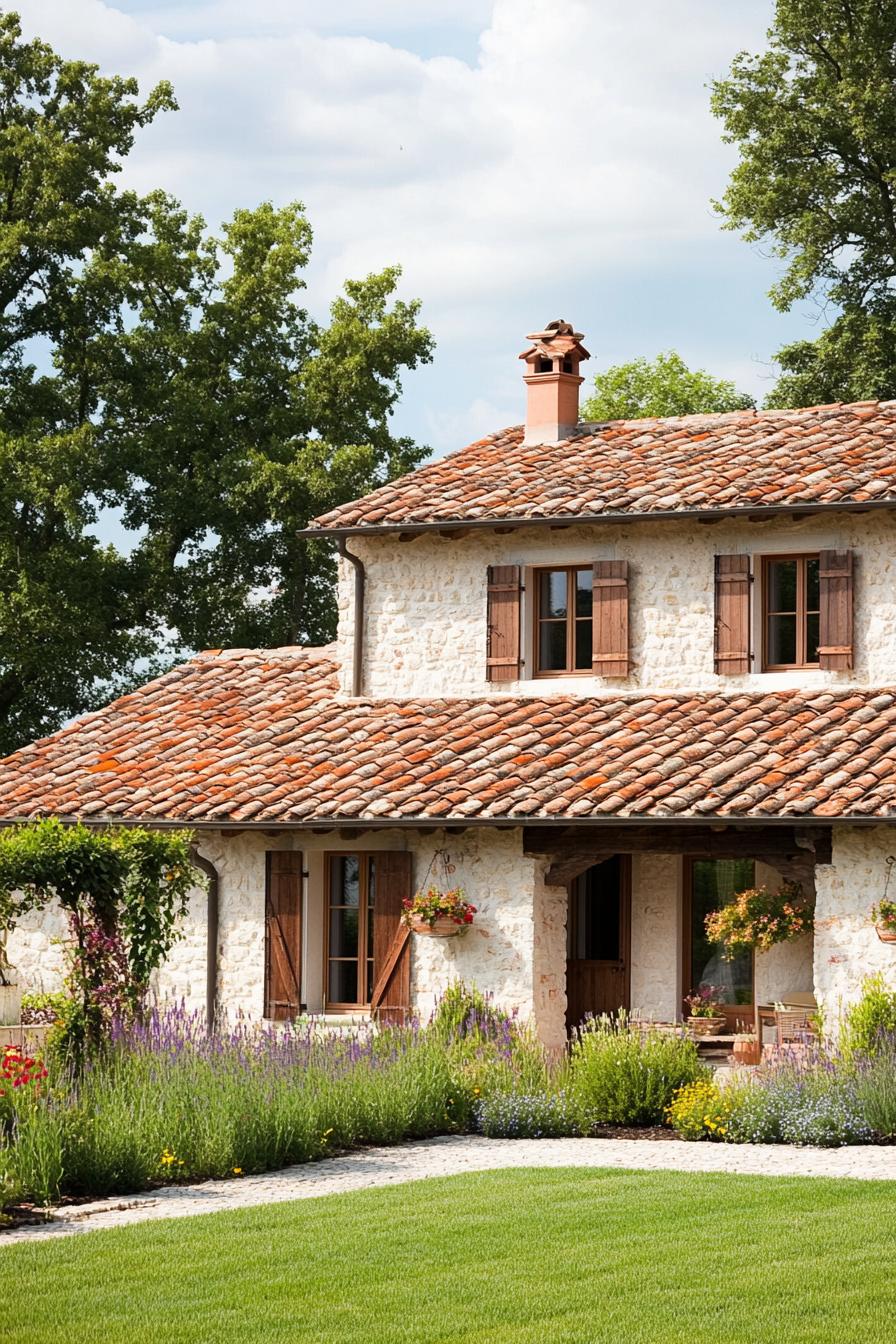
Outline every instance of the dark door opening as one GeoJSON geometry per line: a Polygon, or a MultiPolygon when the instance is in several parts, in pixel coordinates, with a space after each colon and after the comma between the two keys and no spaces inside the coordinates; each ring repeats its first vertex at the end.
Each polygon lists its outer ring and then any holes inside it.
{"type": "Polygon", "coordinates": [[[618,855],[588,869],[572,882],[569,889],[569,902],[567,968],[567,1029],[575,1028],[589,1015],[614,1014],[630,1008],[630,935],[631,911],[630,855],[618,855]]]}

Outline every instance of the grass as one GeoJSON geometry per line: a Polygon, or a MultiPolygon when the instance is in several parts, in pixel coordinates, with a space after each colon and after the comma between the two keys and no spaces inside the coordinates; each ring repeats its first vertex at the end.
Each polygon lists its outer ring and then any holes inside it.
{"type": "Polygon", "coordinates": [[[176,1220],[0,1249],[0,1335],[7,1344],[237,1344],[565,1344],[842,1344],[846,1339],[878,1344],[892,1339],[896,1294],[889,1252],[896,1234],[896,1187],[886,1182],[536,1169],[464,1176],[203,1217],[176,1220]]]}

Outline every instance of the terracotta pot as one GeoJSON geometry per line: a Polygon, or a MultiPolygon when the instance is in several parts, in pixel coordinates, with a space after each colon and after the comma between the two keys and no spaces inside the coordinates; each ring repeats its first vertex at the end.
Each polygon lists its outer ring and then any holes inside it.
{"type": "Polygon", "coordinates": [[[735,1039],[733,1046],[733,1056],[735,1064],[748,1065],[759,1065],[761,1058],[761,1046],[759,1040],[754,1038],[735,1039]]]}
{"type": "Polygon", "coordinates": [[[726,1019],[722,1017],[696,1017],[692,1016],[687,1019],[688,1027],[694,1034],[702,1036],[709,1036],[718,1034],[719,1029],[725,1025],[726,1019]]]}
{"type": "Polygon", "coordinates": [[[456,936],[464,932],[468,925],[458,924],[453,920],[447,917],[437,917],[432,925],[419,917],[412,917],[409,922],[409,926],[412,932],[424,936],[445,938],[456,936]]]}
{"type": "Polygon", "coordinates": [[[896,943],[896,927],[887,925],[875,925],[878,938],[883,942],[888,943],[896,943]]]}

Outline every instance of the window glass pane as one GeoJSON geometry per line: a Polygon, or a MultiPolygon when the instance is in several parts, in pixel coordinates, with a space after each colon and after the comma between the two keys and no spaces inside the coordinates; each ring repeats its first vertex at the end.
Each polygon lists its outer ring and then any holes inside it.
{"type": "Polygon", "coordinates": [[[592,665],[592,620],[576,620],[575,625],[575,666],[576,670],[590,669],[592,665]]]}
{"type": "Polygon", "coordinates": [[[372,959],[368,959],[367,964],[367,985],[365,999],[365,1003],[370,1003],[372,997],[374,982],[374,964],[372,959]]]}
{"type": "Polygon", "coordinates": [[[539,624],[539,652],[538,663],[540,671],[551,671],[564,670],[566,666],[566,622],[547,621],[539,624]]]}
{"type": "Polygon", "coordinates": [[[589,869],[576,880],[573,890],[575,905],[575,940],[570,954],[574,959],[616,961],[620,959],[620,862],[617,857],[589,869]]]}
{"type": "Polygon", "coordinates": [[[767,570],[767,611],[772,612],[796,612],[797,572],[797,560],[775,561],[769,564],[767,570]]]}
{"type": "Polygon", "coordinates": [[[769,616],[768,623],[767,660],[769,664],[794,664],[796,660],[796,642],[797,620],[795,615],[789,616],[769,616]]]}
{"type": "Polygon", "coordinates": [[[371,857],[368,861],[367,919],[367,958],[373,958],[373,909],[375,901],[375,860],[371,857]]]}
{"type": "Polygon", "coordinates": [[[806,560],[806,586],[807,594],[806,599],[807,611],[818,611],[820,605],[819,596],[819,559],[811,558],[806,560]]]}
{"type": "Polygon", "coordinates": [[[358,1002],[358,966],[356,961],[330,961],[329,966],[327,995],[329,1002],[353,1004],[358,1002]]]}
{"type": "Polygon", "coordinates": [[[540,583],[539,610],[541,618],[560,617],[565,617],[567,613],[567,572],[563,570],[541,571],[539,578],[540,583]]]}
{"type": "Polygon", "coordinates": [[[812,663],[818,662],[819,630],[819,615],[817,613],[807,616],[807,662],[812,663]]]}
{"type": "Polygon", "coordinates": [[[339,957],[358,956],[358,910],[353,908],[339,908],[330,910],[329,951],[331,957],[339,957]]]}
{"type": "Polygon", "coordinates": [[[359,864],[356,856],[343,856],[333,860],[331,870],[331,904],[357,906],[359,901],[359,864]]]}
{"type": "Polygon", "coordinates": [[[693,880],[691,910],[691,985],[687,987],[686,993],[703,985],[711,985],[720,989],[722,1002],[732,1006],[749,1006],[753,1003],[752,982],[752,956],[750,952],[741,953],[731,962],[722,957],[722,946],[708,942],[705,930],[705,916],[730,901],[735,894],[752,886],[754,882],[754,865],[753,860],[697,860],[692,867],[693,880]]]}
{"type": "Polygon", "coordinates": [[[592,612],[593,598],[593,571],[589,568],[576,570],[576,615],[580,617],[590,617],[592,612]]]}

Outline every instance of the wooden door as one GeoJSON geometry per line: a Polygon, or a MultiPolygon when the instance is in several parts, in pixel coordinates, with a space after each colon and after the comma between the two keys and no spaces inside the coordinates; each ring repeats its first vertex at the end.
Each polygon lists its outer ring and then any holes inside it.
{"type": "Polygon", "coordinates": [[[569,890],[567,985],[567,1025],[569,1029],[577,1027],[587,1015],[613,1014],[630,1008],[630,947],[631,907],[630,856],[618,855],[589,869],[574,880],[569,890]]]}
{"type": "Polygon", "coordinates": [[[401,851],[382,851],[375,854],[375,898],[373,903],[371,1011],[382,1021],[401,1024],[407,1020],[410,1010],[410,966],[411,950],[408,928],[401,922],[404,900],[412,895],[412,854],[401,851]]]}

